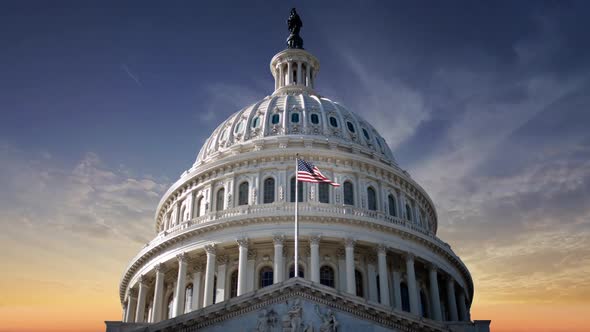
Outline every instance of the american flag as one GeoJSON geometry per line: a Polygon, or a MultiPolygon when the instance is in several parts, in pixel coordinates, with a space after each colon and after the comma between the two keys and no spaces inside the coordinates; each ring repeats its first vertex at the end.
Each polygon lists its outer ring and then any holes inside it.
{"type": "Polygon", "coordinates": [[[298,159],[298,171],[297,173],[298,181],[316,183],[327,183],[331,185],[336,187],[340,186],[340,184],[333,182],[322,174],[316,166],[302,159],[298,159]]]}

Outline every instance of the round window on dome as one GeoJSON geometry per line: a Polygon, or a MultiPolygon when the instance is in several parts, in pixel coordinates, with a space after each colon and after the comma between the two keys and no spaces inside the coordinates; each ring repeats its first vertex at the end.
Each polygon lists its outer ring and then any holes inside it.
{"type": "Polygon", "coordinates": [[[251,128],[257,128],[259,126],[260,122],[260,118],[261,117],[257,116],[253,118],[251,126],[253,127],[251,128]]]}
{"type": "Polygon", "coordinates": [[[291,122],[294,123],[299,123],[299,113],[292,113],[291,116],[291,122]]]}
{"type": "Polygon", "coordinates": [[[329,118],[329,122],[331,126],[337,128],[338,126],[338,122],[336,118],[332,116],[329,118]]]}
{"type": "Polygon", "coordinates": [[[350,132],[355,133],[355,128],[353,124],[349,121],[347,121],[347,127],[350,132]]]}
{"type": "Polygon", "coordinates": [[[314,124],[319,124],[319,115],[314,113],[312,114],[311,115],[311,123],[314,124]]]}
{"type": "Polygon", "coordinates": [[[280,115],[278,114],[273,114],[272,118],[271,119],[271,123],[274,124],[278,124],[280,121],[280,115]]]}
{"type": "Polygon", "coordinates": [[[368,140],[370,140],[370,137],[368,131],[364,128],[362,128],[363,133],[364,137],[368,140]]]}

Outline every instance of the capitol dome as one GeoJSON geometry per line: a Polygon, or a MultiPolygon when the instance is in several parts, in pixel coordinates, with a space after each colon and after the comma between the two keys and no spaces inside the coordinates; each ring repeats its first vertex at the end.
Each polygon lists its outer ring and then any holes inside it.
{"type": "Polygon", "coordinates": [[[438,221],[434,204],[424,189],[399,167],[387,143],[368,121],[340,104],[316,93],[314,83],[319,71],[319,61],[296,41],[292,30],[290,47],[273,56],[269,67],[275,80],[274,93],[240,110],[221,123],[204,143],[194,163],[164,194],[157,207],[155,217],[155,236],[129,263],[120,282],[120,298],[124,311],[123,324],[107,323],[107,331],[140,331],[205,331],[236,330],[261,331],[260,324],[282,331],[305,331],[305,323],[313,330],[326,310],[340,322],[338,331],[365,330],[365,326],[374,326],[377,331],[487,331],[485,321],[471,321],[469,311],[474,292],[471,274],[449,245],[436,236],[438,221]],[[312,163],[340,187],[333,187],[326,183],[295,183],[296,156],[312,163]],[[296,206],[300,223],[298,261],[294,259],[294,217],[296,206]],[[296,307],[304,311],[295,324],[288,312],[296,307]],[[285,294],[299,299],[283,301],[285,294]],[[294,277],[295,263],[300,275],[294,277]],[[318,311],[317,317],[305,312],[318,311]]]}

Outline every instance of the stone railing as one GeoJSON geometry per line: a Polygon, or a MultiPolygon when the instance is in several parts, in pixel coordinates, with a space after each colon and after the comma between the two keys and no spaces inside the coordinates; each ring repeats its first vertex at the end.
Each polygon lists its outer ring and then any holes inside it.
{"type": "MultiPolygon", "coordinates": [[[[160,232],[156,238],[146,245],[146,246],[162,240],[167,237],[172,236],[194,226],[201,225],[211,222],[217,222],[226,219],[230,222],[233,218],[246,217],[250,218],[261,217],[285,216],[294,215],[295,204],[291,202],[276,203],[253,205],[245,205],[220,211],[216,211],[188,220],[182,222],[165,231],[160,232]]],[[[353,219],[358,218],[381,221],[387,223],[403,227],[427,236],[439,244],[448,247],[446,243],[437,238],[434,233],[428,230],[421,225],[413,223],[407,220],[392,216],[383,212],[364,209],[351,206],[342,206],[312,202],[299,202],[298,212],[300,216],[336,217],[349,218],[353,219]]]]}

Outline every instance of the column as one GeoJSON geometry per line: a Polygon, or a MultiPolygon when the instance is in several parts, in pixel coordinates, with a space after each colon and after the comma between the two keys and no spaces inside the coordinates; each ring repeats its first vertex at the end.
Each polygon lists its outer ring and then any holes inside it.
{"type": "Polygon", "coordinates": [[[471,320],[469,318],[467,309],[466,304],[466,299],[465,294],[463,289],[460,289],[458,295],[457,302],[458,300],[459,318],[462,321],[467,321],[471,320]]]}
{"type": "Polygon", "coordinates": [[[302,85],[302,64],[299,60],[299,62],[297,62],[297,83],[298,85],[302,85]]]}
{"type": "Polygon", "coordinates": [[[224,255],[217,258],[217,282],[216,299],[215,303],[219,303],[225,301],[225,293],[227,264],[229,260],[227,256],[224,255]]]}
{"type": "Polygon", "coordinates": [[[238,239],[237,242],[239,246],[238,276],[237,291],[237,296],[243,295],[246,291],[247,275],[246,269],[247,271],[248,241],[247,237],[242,239],[238,239]]]}
{"type": "Polygon", "coordinates": [[[280,78],[280,74],[279,67],[281,66],[277,66],[275,69],[275,89],[276,91],[279,87],[280,78]]]}
{"type": "Polygon", "coordinates": [[[248,251],[247,272],[247,292],[252,291],[256,288],[254,288],[255,270],[257,254],[256,250],[252,249],[248,251]]]}
{"type": "Polygon", "coordinates": [[[312,235],[310,238],[310,254],[311,258],[310,271],[310,281],[320,283],[320,270],[319,251],[320,235],[312,235]]]}
{"type": "Polygon", "coordinates": [[[133,289],[129,289],[129,292],[127,304],[127,308],[126,308],[124,321],[127,322],[134,322],[135,320],[135,309],[137,305],[137,295],[135,290],[133,289]]]}
{"type": "Polygon", "coordinates": [[[310,63],[306,64],[306,78],[305,82],[304,82],[306,86],[311,87],[310,74],[311,68],[309,64],[310,63]]]}
{"type": "Polygon", "coordinates": [[[273,279],[273,283],[276,283],[284,281],[284,270],[283,251],[284,239],[285,239],[284,235],[277,234],[273,237],[274,249],[274,258],[273,279]]]}
{"type": "Polygon", "coordinates": [[[205,277],[204,290],[203,307],[211,305],[213,301],[213,293],[214,289],[213,288],[215,272],[215,268],[216,254],[215,245],[206,245],[205,248],[207,257],[206,260],[206,266],[205,277]]]}
{"type": "Polygon", "coordinates": [[[279,87],[285,86],[285,84],[284,77],[285,79],[284,72],[284,65],[282,62],[279,66],[279,87]]]}
{"type": "Polygon", "coordinates": [[[288,69],[287,77],[287,81],[285,85],[291,85],[293,82],[292,62],[290,61],[288,61],[287,64],[287,71],[288,69]]]}
{"type": "Polygon", "coordinates": [[[368,300],[375,302],[379,302],[378,288],[375,281],[377,277],[376,263],[377,261],[375,256],[374,258],[372,254],[367,257],[367,266],[368,288],[368,300]]]}
{"type": "Polygon", "coordinates": [[[395,270],[395,263],[394,265],[393,277],[394,297],[394,305],[396,309],[401,311],[402,309],[401,288],[401,274],[399,270],[395,270]]]}
{"type": "Polygon", "coordinates": [[[419,305],[417,288],[415,275],[414,264],[414,255],[409,252],[406,256],[406,264],[408,289],[410,304],[410,312],[415,315],[419,315],[420,313],[419,305]]]}
{"type": "Polygon", "coordinates": [[[179,267],[175,293],[174,296],[174,301],[173,305],[172,316],[175,317],[184,313],[185,302],[186,288],[185,290],[186,284],[187,262],[187,258],[185,253],[181,253],[175,257],[177,257],[179,267]]]}
{"type": "Polygon", "coordinates": [[[437,266],[433,264],[429,265],[430,292],[431,304],[433,315],[434,320],[442,321],[442,315],[440,301],[437,273],[437,266]]]}
{"type": "Polygon", "coordinates": [[[355,241],[349,238],[345,240],[345,250],[346,270],[346,274],[347,284],[346,291],[351,294],[356,295],[356,290],[354,258],[354,249],[355,241]]]}
{"type": "Polygon", "coordinates": [[[338,249],[337,251],[338,267],[339,281],[338,286],[339,290],[343,292],[346,291],[347,277],[346,273],[345,252],[343,249],[338,249]]]}
{"type": "Polygon", "coordinates": [[[198,310],[201,306],[202,301],[200,301],[201,289],[201,282],[203,269],[203,265],[200,263],[196,263],[196,264],[193,268],[193,295],[191,307],[191,311],[198,310]]]}
{"type": "Polygon", "coordinates": [[[387,272],[386,251],[386,247],[383,245],[379,245],[377,249],[378,259],[378,267],[380,292],[380,296],[381,304],[389,306],[390,304],[389,291],[388,276],[387,272]]]}
{"type": "Polygon", "coordinates": [[[148,289],[147,285],[145,283],[147,278],[143,275],[141,275],[138,280],[139,288],[138,301],[135,316],[135,322],[139,323],[143,323],[144,321],[145,312],[146,300],[148,289]]]}
{"type": "Polygon", "coordinates": [[[154,295],[152,315],[151,323],[159,322],[161,319],[161,313],[163,304],[164,280],[165,276],[163,270],[163,265],[160,263],[154,267],[155,269],[156,278],[154,290],[154,295]]]}
{"type": "Polygon", "coordinates": [[[449,319],[452,321],[459,321],[458,316],[456,299],[455,294],[454,281],[452,277],[448,275],[447,280],[446,286],[447,296],[447,303],[449,310],[449,315],[450,315],[449,319]]]}

